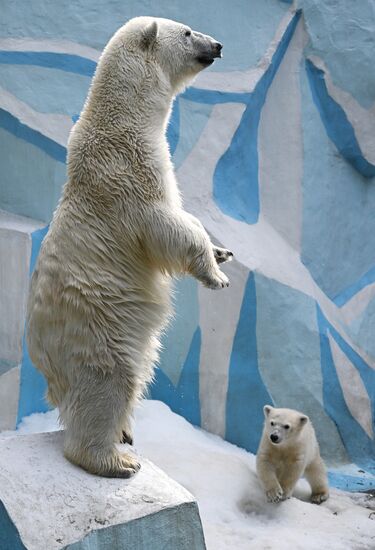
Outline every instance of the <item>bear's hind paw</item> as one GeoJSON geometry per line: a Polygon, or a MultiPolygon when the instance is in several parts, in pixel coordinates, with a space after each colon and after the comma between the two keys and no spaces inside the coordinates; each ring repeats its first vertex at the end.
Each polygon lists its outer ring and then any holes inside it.
{"type": "Polygon", "coordinates": [[[108,472],[104,471],[98,475],[103,475],[104,477],[117,478],[122,478],[126,479],[131,477],[139,471],[141,467],[140,463],[132,456],[126,453],[122,453],[116,461],[115,465],[108,469],[108,472]]]}

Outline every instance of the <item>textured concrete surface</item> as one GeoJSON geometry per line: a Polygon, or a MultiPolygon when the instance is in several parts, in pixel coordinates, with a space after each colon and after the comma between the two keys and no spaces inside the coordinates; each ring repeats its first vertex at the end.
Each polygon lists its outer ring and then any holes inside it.
{"type": "Polygon", "coordinates": [[[191,494],[146,459],[140,458],[142,466],[140,472],[129,480],[108,479],[90,475],[66,461],[62,454],[62,431],[0,439],[0,549],[5,550],[56,550],[60,549],[89,550],[144,550],[155,549],[204,550],[205,546],[197,504],[191,494]]]}

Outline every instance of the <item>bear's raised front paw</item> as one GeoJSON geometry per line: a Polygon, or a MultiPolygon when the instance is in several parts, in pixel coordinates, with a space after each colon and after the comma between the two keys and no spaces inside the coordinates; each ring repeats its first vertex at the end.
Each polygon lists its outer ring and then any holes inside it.
{"type": "Polygon", "coordinates": [[[214,255],[217,263],[219,264],[223,263],[227,261],[231,261],[233,258],[233,253],[227,249],[222,248],[215,246],[213,248],[214,255]]]}
{"type": "Polygon", "coordinates": [[[227,276],[223,273],[220,271],[219,271],[211,276],[206,276],[202,281],[203,283],[207,288],[214,289],[214,290],[224,288],[229,286],[229,280],[227,276]]]}
{"type": "Polygon", "coordinates": [[[266,494],[268,502],[272,502],[275,503],[279,502],[284,499],[283,498],[283,491],[281,487],[276,487],[266,491],[266,494]]]}
{"type": "Polygon", "coordinates": [[[317,494],[312,494],[311,498],[311,502],[318,505],[325,501],[329,498],[329,494],[327,490],[326,492],[316,493],[317,494]]]}

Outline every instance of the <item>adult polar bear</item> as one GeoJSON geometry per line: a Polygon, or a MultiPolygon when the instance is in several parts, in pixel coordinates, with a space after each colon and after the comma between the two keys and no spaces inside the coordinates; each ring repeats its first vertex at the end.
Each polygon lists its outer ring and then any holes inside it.
{"type": "Polygon", "coordinates": [[[48,400],[59,409],[65,429],[64,456],[91,473],[112,477],[129,477],[140,467],[132,455],[120,453],[116,446],[123,436],[131,438],[129,421],[134,405],[151,379],[159,345],[159,336],[171,313],[170,275],[188,272],[212,290],[228,286],[228,280],[216,264],[231,258],[232,252],[213,246],[200,221],[183,211],[165,135],[173,99],[197,73],[220,57],[221,45],[210,37],[190,30],[187,26],[165,19],[141,17],[131,20],[114,35],[101,56],[84,109],[70,136],[68,147],[68,179],[49,231],[43,243],[32,279],[28,310],[28,328],[27,341],[31,359],[48,381],[48,400]]]}

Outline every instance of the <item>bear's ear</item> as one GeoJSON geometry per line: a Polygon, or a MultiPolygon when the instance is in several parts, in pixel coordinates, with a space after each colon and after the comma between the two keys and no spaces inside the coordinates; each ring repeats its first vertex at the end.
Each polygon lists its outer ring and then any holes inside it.
{"type": "Polygon", "coordinates": [[[301,426],[305,425],[307,423],[308,419],[309,418],[305,415],[301,415],[303,416],[300,416],[300,420],[299,418],[301,426]]]}
{"type": "Polygon", "coordinates": [[[269,414],[273,408],[273,407],[269,405],[265,405],[263,408],[265,418],[266,417],[267,418],[269,414]]]}
{"type": "Polygon", "coordinates": [[[158,30],[157,22],[155,21],[152,22],[146,26],[142,32],[142,37],[141,41],[143,49],[147,49],[149,48],[153,45],[155,41],[157,36],[158,30]]]}

